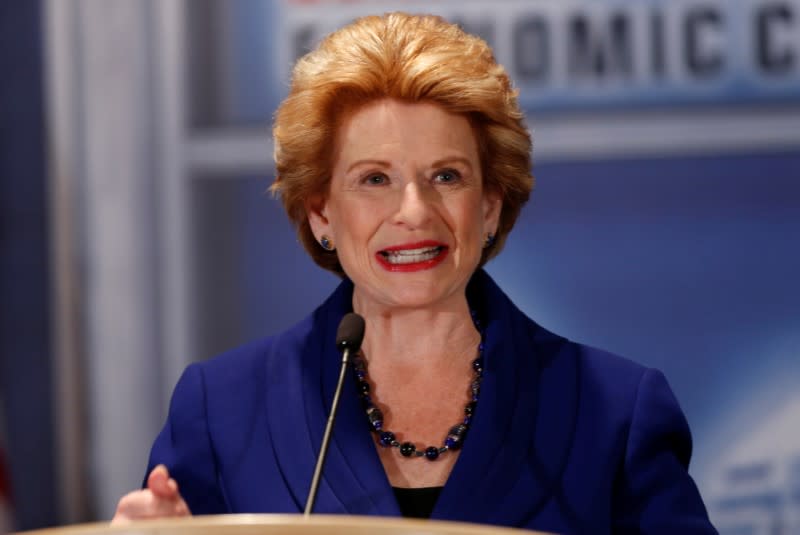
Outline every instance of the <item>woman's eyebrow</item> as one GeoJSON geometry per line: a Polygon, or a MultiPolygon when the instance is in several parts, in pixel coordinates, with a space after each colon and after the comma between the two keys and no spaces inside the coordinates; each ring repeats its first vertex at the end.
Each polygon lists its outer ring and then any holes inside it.
{"type": "Polygon", "coordinates": [[[471,170],[472,169],[472,165],[471,161],[467,158],[462,156],[450,156],[437,160],[431,164],[431,167],[440,167],[444,166],[448,164],[456,163],[460,163],[465,166],[471,170]]]}
{"type": "MultiPolygon", "coordinates": [[[[430,164],[430,168],[436,168],[448,165],[448,164],[459,163],[471,170],[473,166],[471,162],[468,158],[461,156],[454,155],[441,158],[430,164]]],[[[367,158],[355,161],[344,171],[347,173],[358,167],[365,165],[370,165],[382,167],[389,167],[391,166],[390,162],[384,160],[367,158]]]]}
{"type": "Polygon", "coordinates": [[[388,167],[390,166],[389,162],[383,160],[371,159],[361,159],[363,160],[358,160],[350,165],[346,170],[346,173],[348,173],[357,167],[364,165],[376,165],[382,167],[388,167]]]}

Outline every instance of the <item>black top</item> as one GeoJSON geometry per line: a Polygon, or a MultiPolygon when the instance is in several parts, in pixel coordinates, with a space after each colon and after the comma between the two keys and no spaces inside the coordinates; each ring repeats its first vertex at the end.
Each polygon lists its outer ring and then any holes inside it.
{"type": "Polygon", "coordinates": [[[432,512],[438,498],[443,487],[404,488],[392,487],[403,517],[424,518],[430,518],[432,512]]]}

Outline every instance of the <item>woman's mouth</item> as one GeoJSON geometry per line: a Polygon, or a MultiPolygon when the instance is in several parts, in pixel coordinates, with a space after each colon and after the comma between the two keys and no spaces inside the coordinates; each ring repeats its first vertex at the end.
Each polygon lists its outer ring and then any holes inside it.
{"type": "Polygon", "coordinates": [[[411,244],[385,249],[378,252],[376,256],[380,264],[386,269],[390,271],[414,271],[431,268],[440,263],[446,256],[448,250],[448,246],[435,242],[429,242],[427,243],[411,244]]]}

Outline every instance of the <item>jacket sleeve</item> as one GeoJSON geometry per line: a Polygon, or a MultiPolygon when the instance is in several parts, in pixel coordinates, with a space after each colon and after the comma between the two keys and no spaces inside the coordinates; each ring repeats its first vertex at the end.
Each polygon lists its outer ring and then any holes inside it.
{"type": "Polygon", "coordinates": [[[639,534],[716,534],[717,532],[710,522],[700,494],[688,471],[692,445],[688,424],[664,376],[656,370],[646,370],[641,379],[634,404],[623,464],[617,479],[614,497],[614,533],[639,534]]]}
{"type": "Polygon", "coordinates": [[[194,363],[186,369],[179,380],[173,393],[166,423],[153,444],[148,464],[147,474],[158,464],[166,465],[172,477],[177,481],[180,491],[192,514],[219,514],[228,512],[223,493],[219,481],[216,458],[208,426],[206,391],[202,368],[194,363]]]}

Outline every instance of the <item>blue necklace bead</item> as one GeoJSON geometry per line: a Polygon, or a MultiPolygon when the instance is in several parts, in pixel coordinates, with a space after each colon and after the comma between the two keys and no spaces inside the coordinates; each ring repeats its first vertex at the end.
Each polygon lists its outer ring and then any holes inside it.
{"type": "Polygon", "coordinates": [[[367,410],[367,414],[370,424],[371,428],[376,431],[380,431],[382,429],[383,421],[383,416],[381,411],[377,407],[371,406],[367,410]]]}
{"type": "Polygon", "coordinates": [[[445,447],[449,450],[456,451],[461,448],[462,442],[459,437],[454,437],[449,435],[445,440],[445,447]]]}
{"type": "Polygon", "coordinates": [[[383,429],[383,415],[381,410],[374,404],[370,394],[371,389],[368,380],[368,375],[366,361],[361,353],[354,357],[352,364],[359,394],[366,412],[370,430],[378,435],[378,443],[383,447],[397,447],[403,457],[423,457],[430,461],[438,459],[440,455],[450,450],[456,451],[462,448],[466,436],[477,406],[483,372],[484,332],[481,328],[481,324],[475,311],[470,311],[475,326],[481,334],[481,340],[478,346],[478,357],[472,361],[471,366],[474,376],[470,384],[470,399],[464,410],[465,416],[461,423],[457,424],[450,428],[441,447],[430,446],[421,450],[410,442],[399,443],[391,431],[383,429]]]}
{"type": "Polygon", "coordinates": [[[472,416],[474,413],[477,403],[476,401],[470,401],[465,408],[465,415],[468,416],[472,416]]]}
{"type": "Polygon", "coordinates": [[[425,453],[425,455],[426,459],[431,461],[436,460],[439,456],[439,449],[433,446],[426,448],[425,453]]]}
{"type": "Polygon", "coordinates": [[[467,431],[468,427],[464,424],[459,424],[452,427],[449,432],[445,440],[445,445],[448,449],[452,450],[456,450],[460,449],[467,431]]]}
{"type": "Polygon", "coordinates": [[[379,436],[379,441],[382,446],[387,447],[392,446],[394,442],[396,442],[394,434],[390,431],[382,431],[379,436]]]}
{"type": "Polygon", "coordinates": [[[414,444],[409,442],[405,442],[400,445],[400,452],[404,457],[408,457],[412,456],[416,452],[416,448],[414,444]]]}

